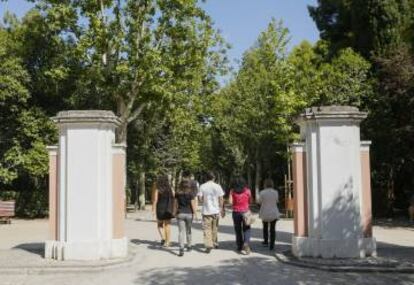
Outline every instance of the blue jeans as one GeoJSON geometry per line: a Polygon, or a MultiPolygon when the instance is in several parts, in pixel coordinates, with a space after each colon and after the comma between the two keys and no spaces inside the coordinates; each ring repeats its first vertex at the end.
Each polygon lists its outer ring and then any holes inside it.
{"type": "Polygon", "coordinates": [[[243,246],[244,245],[248,245],[250,241],[251,233],[251,226],[244,223],[243,217],[243,213],[239,212],[234,212],[234,210],[232,214],[234,225],[234,226],[236,237],[237,250],[242,250],[243,246]]]}

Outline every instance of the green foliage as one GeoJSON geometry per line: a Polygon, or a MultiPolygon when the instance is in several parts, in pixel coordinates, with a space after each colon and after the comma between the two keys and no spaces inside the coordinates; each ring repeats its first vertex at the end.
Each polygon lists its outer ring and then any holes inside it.
{"type": "Polygon", "coordinates": [[[358,107],[362,107],[362,102],[367,100],[367,99],[372,93],[372,85],[368,77],[370,68],[370,64],[366,60],[349,48],[340,51],[337,56],[332,59],[329,63],[322,64],[319,70],[323,79],[321,96],[319,100],[319,105],[349,105],[358,107]]]}
{"type": "Polygon", "coordinates": [[[273,20],[268,26],[267,30],[261,33],[255,45],[244,54],[240,69],[231,83],[219,93],[215,94],[212,98],[210,114],[212,121],[214,133],[214,142],[221,150],[218,158],[224,168],[232,170],[234,174],[240,174],[245,172],[251,164],[264,158],[270,159],[275,157],[275,149],[289,141],[291,126],[289,122],[289,115],[296,112],[302,102],[294,96],[291,78],[292,71],[286,59],[286,47],[289,39],[287,30],[282,24],[273,20]]]}
{"type": "Polygon", "coordinates": [[[373,50],[375,55],[382,55],[401,46],[405,42],[412,39],[412,31],[413,19],[412,15],[414,11],[411,1],[407,0],[380,1],[376,0],[377,1],[372,1],[368,7],[369,24],[372,31],[372,45],[371,49],[373,50]]]}
{"type": "Polygon", "coordinates": [[[414,102],[414,59],[412,53],[406,48],[399,48],[386,57],[375,58],[377,69],[378,83],[376,87],[376,96],[369,101],[370,115],[364,125],[364,133],[376,143],[372,150],[373,175],[375,206],[375,211],[380,214],[392,214],[392,207],[408,208],[408,199],[413,188],[414,182],[412,174],[414,169],[414,154],[412,146],[414,142],[414,116],[412,110],[414,102]]]}
{"type": "MultiPolygon", "coordinates": [[[[18,192],[17,201],[18,213],[27,216],[45,215],[47,202],[46,178],[48,160],[45,146],[56,141],[56,131],[47,117],[65,109],[109,109],[115,111],[123,123],[117,132],[119,142],[127,143],[128,190],[133,197],[140,177],[145,174],[148,186],[157,173],[168,172],[174,176],[185,168],[197,172],[209,169],[217,170],[222,183],[226,183],[235,175],[242,174],[250,177],[271,176],[278,178],[277,184],[282,184],[287,153],[286,144],[297,138],[297,128],[292,119],[307,106],[325,104],[346,104],[366,108],[375,101],[369,72],[373,65],[346,46],[365,52],[365,38],[354,32],[357,26],[348,27],[351,9],[355,19],[366,19],[363,1],[320,1],[320,7],[312,12],[323,32],[324,40],[313,46],[305,41],[288,54],[289,33],[282,23],[272,20],[265,31],[260,34],[254,46],[245,52],[239,68],[229,84],[220,89],[216,77],[228,72],[226,53],[228,46],[214,28],[210,17],[201,9],[197,0],[155,0],[133,1],[104,0],[70,1],[36,0],[36,6],[20,20],[8,13],[5,17],[5,25],[0,28],[0,155],[0,190],[14,189],[18,192]],[[330,16],[333,22],[325,22],[330,16]]],[[[375,1],[370,1],[369,9],[386,9],[389,21],[369,17],[369,24],[357,25],[365,31],[375,31],[368,43],[378,52],[373,54],[382,55],[382,48],[408,38],[404,31],[409,22],[392,7],[372,6],[375,1]],[[401,33],[399,37],[384,31],[392,26],[401,33]]]]}
{"type": "MultiPolygon", "coordinates": [[[[30,187],[45,187],[44,175],[48,165],[44,142],[53,140],[56,134],[43,114],[50,116],[63,109],[112,109],[120,117],[122,124],[117,136],[120,142],[128,143],[128,172],[132,189],[135,180],[141,172],[155,173],[161,170],[188,168],[195,169],[202,164],[200,154],[202,146],[199,140],[203,131],[200,122],[202,110],[201,98],[219,88],[215,74],[223,74],[227,71],[225,53],[227,46],[212,25],[211,19],[200,7],[198,1],[164,0],[128,1],[67,1],[39,0],[33,2],[37,5],[19,21],[11,14],[6,15],[3,30],[14,46],[5,47],[11,58],[18,59],[19,77],[17,81],[22,85],[20,95],[12,98],[21,100],[16,108],[19,112],[14,121],[20,126],[16,136],[6,135],[14,143],[6,150],[4,158],[9,165],[0,169],[0,175],[9,183],[22,177],[30,180],[30,187]]],[[[28,191],[21,195],[22,204],[31,202],[34,196],[28,191]]],[[[35,210],[27,214],[31,215],[42,212],[35,210]]],[[[32,203],[35,208],[40,205],[32,203]]]]}
{"type": "Polygon", "coordinates": [[[295,88],[302,98],[304,98],[308,105],[349,105],[359,107],[364,107],[364,104],[373,93],[371,80],[369,74],[371,66],[369,62],[349,48],[341,50],[336,56],[332,57],[328,56],[329,45],[324,42],[320,42],[313,48],[309,43],[304,42],[293,50],[289,57],[290,63],[294,66],[295,74],[295,88]]]}
{"type": "Polygon", "coordinates": [[[370,63],[351,49],[345,49],[334,56],[329,55],[329,43],[321,41],[314,46],[307,42],[303,42],[288,55],[286,48],[289,38],[288,30],[280,23],[273,20],[265,31],[261,33],[255,45],[245,53],[239,70],[232,81],[219,92],[211,96],[209,103],[211,122],[211,150],[214,154],[213,164],[216,169],[228,176],[240,174],[249,176],[249,171],[255,170],[256,176],[261,175],[260,170],[266,175],[276,175],[279,185],[283,183],[281,173],[286,172],[287,144],[297,139],[297,128],[292,121],[304,108],[317,105],[349,105],[364,107],[365,102],[372,97],[372,83],[369,77],[370,63]],[[274,174],[276,168],[280,173],[274,174]]]}
{"type": "MultiPolygon", "coordinates": [[[[270,176],[277,168],[280,180],[286,154],[286,145],[297,137],[292,119],[307,106],[325,104],[351,105],[362,107],[372,94],[372,83],[369,78],[370,63],[350,49],[346,49],[333,56],[329,53],[330,45],[326,42],[319,42],[315,47],[305,42],[288,55],[286,48],[289,38],[287,29],[280,23],[273,20],[265,31],[261,33],[255,45],[245,53],[239,70],[230,83],[219,91],[207,96],[189,95],[195,93],[176,93],[172,100],[167,101],[166,107],[159,107],[167,114],[161,121],[148,112],[144,112],[145,122],[139,124],[150,136],[142,139],[144,147],[155,155],[147,156],[145,161],[155,169],[187,168],[197,170],[214,169],[228,181],[233,175],[246,174],[264,165],[263,172],[270,176]],[[200,125],[199,118],[204,125],[200,125]]],[[[133,168],[138,172],[143,166],[138,165],[133,168]]]]}
{"type": "MultiPolygon", "coordinates": [[[[392,215],[393,208],[403,208],[407,207],[408,198],[414,186],[413,176],[414,166],[411,150],[412,140],[411,130],[414,125],[412,119],[412,89],[411,84],[413,63],[412,59],[413,41],[412,29],[413,25],[414,2],[409,0],[319,0],[317,7],[310,7],[310,13],[321,32],[321,37],[327,41],[329,47],[328,55],[333,56],[343,53],[345,48],[352,48],[370,61],[370,72],[368,80],[373,87],[371,92],[362,92],[361,102],[363,108],[369,112],[369,116],[362,126],[363,136],[373,141],[372,154],[374,213],[378,215],[392,215]]],[[[365,71],[364,65],[354,61],[361,71],[365,71]]],[[[356,88],[361,91],[366,88],[357,82],[356,88]]]]}
{"type": "Polygon", "coordinates": [[[318,0],[318,5],[314,7],[309,7],[310,14],[314,20],[321,33],[321,38],[330,42],[332,46],[332,51],[335,52],[347,47],[351,47],[358,52],[367,57],[373,54],[377,55],[399,46],[402,42],[413,39],[410,32],[413,22],[412,14],[414,6],[410,2],[410,0],[318,0]]]}
{"type": "Polygon", "coordinates": [[[0,29],[0,125],[0,190],[13,188],[21,192],[22,190],[19,186],[24,185],[28,198],[24,201],[20,199],[25,195],[18,195],[17,211],[30,216],[41,214],[38,210],[34,211],[33,207],[44,209],[47,204],[47,198],[39,200],[37,198],[29,199],[33,196],[45,195],[47,189],[39,187],[38,179],[45,177],[48,171],[48,157],[46,149],[46,145],[52,142],[55,135],[55,129],[49,120],[40,109],[31,105],[31,98],[28,88],[31,81],[29,75],[23,67],[23,61],[15,55],[16,43],[6,30],[0,29]]]}
{"type": "MultiPolygon", "coordinates": [[[[319,99],[323,95],[322,91],[324,87],[323,84],[324,79],[321,75],[319,67],[323,61],[324,57],[319,50],[319,46],[322,46],[322,42],[318,42],[318,46],[314,47],[309,42],[305,41],[293,48],[293,50],[289,55],[288,60],[294,71],[293,76],[293,85],[297,96],[308,103],[307,105],[315,105],[319,99]]],[[[323,51],[327,50],[323,47],[323,51]]]]}
{"type": "Polygon", "coordinates": [[[18,192],[14,191],[0,191],[0,200],[4,201],[15,200],[16,200],[18,196],[18,192]]]}

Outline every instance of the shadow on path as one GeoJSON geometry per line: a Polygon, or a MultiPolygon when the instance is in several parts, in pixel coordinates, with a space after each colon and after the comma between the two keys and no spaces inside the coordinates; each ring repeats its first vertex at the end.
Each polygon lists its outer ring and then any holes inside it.
{"type": "Polygon", "coordinates": [[[140,274],[134,281],[135,284],[148,284],[152,285],[177,284],[195,284],[199,285],[208,284],[258,284],[262,285],[273,284],[315,285],[332,284],[348,284],[351,282],[355,284],[379,284],[377,280],[381,279],[381,284],[391,284],[395,285],[410,284],[409,282],[413,280],[413,276],[403,276],[372,274],[328,273],[290,266],[279,266],[275,260],[264,257],[250,257],[246,258],[234,258],[218,262],[214,265],[195,267],[190,265],[183,267],[154,268],[140,274]]]}
{"type": "Polygon", "coordinates": [[[45,245],[44,243],[22,243],[24,244],[20,244],[12,248],[14,249],[18,249],[26,251],[33,254],[36,254],[42,257],[42,258],[44,257],[45,245]]]}
{"type": "Polygon", "coordinates": [[[145,240],[134,238],[129,241],[137,245],[146,245],[148,249],[153,250],[163,251],[169,253],[173,255],[178,255],[176,250],[175,249],[178,245],[178,243],[172,242],[171,241],[171,245],[168,247],[162,246],[160,243],[160,242],[152,240],[145,240]]]}
{"type": "MultiPolygon", "coordinates": [[[[276,227],[276,242],[281,242],[290,244],[291,242],[292,237],[292,233],[280,231],[277,231],[277,225],[276,227]]],[[[218,232],[222,234],[226,234],[235,235],[234,227],[229,225],[219,225],[218,232]]],[[[251,229],[251,238],[260,239],[260,240],[263,238],[262,229],[257,227],[259,226],[258,225],[254,225],[251,229]]],[[[192,228],[202,231],[202,224],[198,223],[194,223],[196,224],[193,224],[192,228]]]]}
{"type": "MultiPolygon", "coordinates": [[[[282,242],[284,243],[291,244],[292,237],[292,233],[288,232],[280,231],[277,230],[277,224],[276,227],[276,242],[282,242]]],[[[225,225],[219,224],[218,233],[220,234],[224,234],[235,235],[234,227],[231,225],[225,225]]],[[[257,225],[256,223],[251,229],[251,238],[260,239],[262,239],[262,231],[261,224],[257,225]]],[[[192,229],[202,231],[202,223],[198,222],[193,222],[192,227],[192,229]]],[[[155,228],[155,226],[156,222],[154,220],[140,219],[139,218],[134,220],[136,221],[148,223],[153,223],[155,228]]],[[[176,220],[172,220],[172,225],[176,225],[176,220]]]]}
{"type": "Polygon", "coordinates": [[[409,230],[414,231],[414,222],[411,222],[407,219],[398,218],[392,219],[387,219],[383,218],[385,219],[376,219],[373,221],[373,225],[376,226],[392,229],[393,228],[403,228],[409,230]]]}
{"type": "MultiPolygon", "coordinates": [[[[132,239],[131,242],[137,245],[145,245],[148,249],[153,250],[157,250],[167,252],[173,255],[177,256],[178,254],[179,247],[178,243],[172,243],[170,247],[165,247],[161,246],[158,242],[154,241],[139,239],[132,239]]],[[[274,257],[276,252],[281,252],[289,249],[291,247],[288,245],[280,244],[276,244],[275,250],[270,250],[266,247],[262,246],[261,242],[256,241],[252,241],[251,244],[252,252],[258,254],[265,256],[274,257]]],[[[236,245],[234,241],[220,241],[218,249],[213,249],[213,251],[220,251],[224,250],[227,251],[231,251],[235,253],[240,254],[236,249],[236,245]]],[[[206,254],[204,244],[200,243],[197,243],[192,245],[192,250],[202,254],[206,254]]]]}
{"type": "Polygon", "coordinates": [[[404,246],[392,244],[381,242],[377,242],[377,251],[378,257],[386,258],[392,260],[397,261],[400,263],[407,262],[413,264],[414,264],[414,245],[412,246],[404,246]]]}

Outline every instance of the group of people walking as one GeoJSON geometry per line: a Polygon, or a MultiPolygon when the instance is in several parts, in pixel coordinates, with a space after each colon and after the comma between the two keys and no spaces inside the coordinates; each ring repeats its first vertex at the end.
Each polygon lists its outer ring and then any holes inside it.
{"type": "MultiPolygon", "coordinates": [[[[224,199],[225,194],[221,186],[215,182],[215,176],[212,171],[207,173],[207,181],[199,187],[197,182],[191,177],[189,172],[184,172],[183,177],[175,193],[172,188],[167,175],[163,175],[158,177],[153,190],[153,211],[156,216],[158,229],[161,239],[161,246],[170,247],[171,236],[170,232],[171,218],[176,217],[179,231],[178,239],[179,243],[179,256],[183,256],[185,251],[192,251],[192,237],[191,232],[193,219],[197,219],[197,206],[199,201],[202,205],[202,224],[204,239],[205,252],[209,253],[219,247],[218,236],[219,218],[225,216],[224,199]]],[[[229,193],[229,202],[232,206],[232,217],[235,231],[237,251],[243,254],[250,254],[251,225],[254,221],[250,208],[252,197],[251,191],[243,178],[239,177],[234,181],[229,193]]],[[[276,234],[275,226],[280,214],[277,206],[278,200],[278,193],[273,187],[272,179],[265,179],[264,188],[257,199],[260,204],[259,216],[263,224],[263,245],[268,246],[270,250],[274,249],[276,234]]]]}

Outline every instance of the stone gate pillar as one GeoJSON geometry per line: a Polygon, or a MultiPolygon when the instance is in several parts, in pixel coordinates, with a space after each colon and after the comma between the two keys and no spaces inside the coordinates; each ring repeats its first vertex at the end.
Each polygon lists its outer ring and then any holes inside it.
{"type": "Polygon", "coordinates": [[[297,256],[307,256],[329,258],[335,257],[342,258],[362,257],[375,254],[376,244],[371,232],[371,205],[369,159],[369,152],[366,141],[361,145],[359,123],[366,117],[366,113],[360,112],[356,107],[341,106],[311,107],[304,112],[298,120],[301,130],[302,143],[292,145],[293,159],[293,166],[295,210],[295,233],[292,240],[292,251],[297,256]]]}
{"type": "Polygon", "coordinates": [[[50,215],[49,219],[50,227],[50,240],[46,241],[45,250],[45,257],[62,260],[93,260],[123,257],[127,255],[127,239],[124,232],[124,216],[125,156],[125,146],[115,144],[115,129],[119,124],[118,118],[110,111],[87,110],[89,111],[61,111],[54,119],[58,126],[59,132],[59,145],[54,147],[49,147],[50,163],[49,179],[50,203],[50,215]]]}

